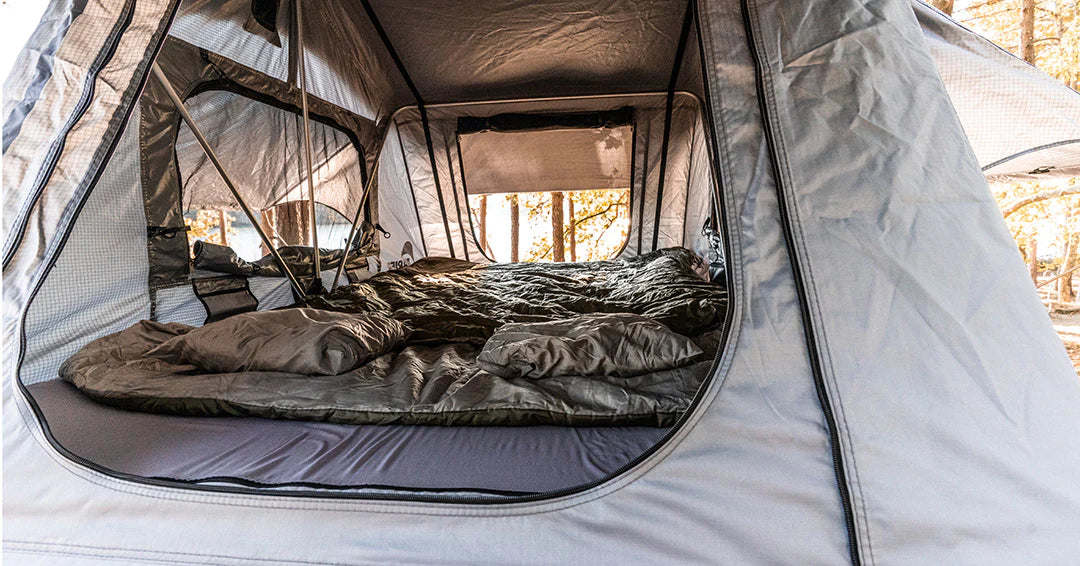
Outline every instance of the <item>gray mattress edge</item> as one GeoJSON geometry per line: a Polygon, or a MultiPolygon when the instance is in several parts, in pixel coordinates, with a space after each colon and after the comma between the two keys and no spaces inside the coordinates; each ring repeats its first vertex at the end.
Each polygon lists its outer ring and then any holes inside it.
{"type": "Polygon", "coordinates": [[[269,486],[306,485],[333,488],[383,487],[426,490],[465,490],[540,493],[582,485],[603,479],[641,455],[665,435],[667,428],[626,426],[609,427],[527,426],[523,427],[362,425],[236,417],[190,417],[128,411],[97,403],[66,382],[56,379],[27,386],[30,394],[38,404],[56,441],[69,452],[114,472],[136,476],[191,482],[203,481],[249,483],[269,486]]]}

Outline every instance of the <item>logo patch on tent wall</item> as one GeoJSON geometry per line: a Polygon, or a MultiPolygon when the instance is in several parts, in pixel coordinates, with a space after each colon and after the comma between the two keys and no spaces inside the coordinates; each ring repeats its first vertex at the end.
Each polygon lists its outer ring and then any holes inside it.
{"type": "Polygon", "coordinates": [[[387,270],[397,269],[406,266],[410,265],[415,261],[414,256],[414,249],[411,241],[406,241],[403,246],[399,256],[401,260],[389,261],[385,266],[387,270]]]}

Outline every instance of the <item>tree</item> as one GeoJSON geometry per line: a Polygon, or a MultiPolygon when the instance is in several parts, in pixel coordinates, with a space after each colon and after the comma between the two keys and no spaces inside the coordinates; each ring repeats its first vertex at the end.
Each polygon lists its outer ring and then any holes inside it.
{"type": "MultiPolygon", "coordinates": [[[[584,190],[563,192],[562,196],[567,208],[573,206],[573,220],[568,222],[563,218],[562,240],[573,240],[572,261],[591,261],[610,258],[622,248],[629,231],[629,191],[625,189],[607,190],[584,190]]],[[[552,215],[554,208],[553,201],[556,193],[537,192],[533,193],[522,193],[524,206],[532,223],[553,223],[552,215]]],[[[526,261],[555,261],[554,240],[558,231],[552,230],[552,236],[533,240],[526,261]]]]}
{"type": "Polygon", "coordinates": [[[519,262],[519,257],[520,220],[519,202],[518,193],[510,194],[510,201],[511,249],[511,262],[519,262]]]}
{"type": "MultiPolygon", "coordinates": [[[[1074,273],[1080,266],[1080,233],[1072,233],[1067,241],[1059,273],[1063,274],[1074,273]]],[[[1073,276],[1066,275],[1057,281],[1060,302],[1067,302],[1071,303],[1076,301],[1076,293],[1072,284],[1073,276]]]]}
{"type": "Polygon", "coordinates": [[[482,250],[488,250],[487,241],[487,219],[488,209],[487,194],[479,196],[479,212],[478,216],[479,232],[479,244],[482,250]]]}
{"type": "MultiPolygon", "coordinates": [[[[1077,0],[960,0],[954,7],[953,14],[959,21],[1074,89],[1080,84],[1080,32],[1077,15],[1080,11],[1077,0]]],[[[1080,261],[1080,245],[1074,243],[1080,230],[1080,179],[1065,181],[1023,181],[997,180],[990,186],[1035,280],[1041,267],[1065,274],[1067,266],[1080,261]],[[1049,263],[1044,260],[1048,257],[1060,258],[1049,263]],[[1040,264],[1040,254],[1045,258],[1040,264]]],[[[1070,277],[1063,277],[1057,288],[1062,298],[1071,297],[1075,300],[1070,277]]]]}
{"type": "Polygon", "coordinates": [[[227,245],[229,236],[235,234],[235,229],[233,225],[234,218],[232,214],[221,210],[197,210],[193,218],[185,216],[184,221],[188,229],[188,241],[193,245],[195,241],[203,241],[216,244],[227,245]]]}
{"type": "Polygon", "coordinates": [[[286,245],[310,245],[310,212],[306,199],[279,204],[273,207],[277,233],[286,245]]]}
{"type": "Polygon", "coordinates": [[[571,194],[571,198],[567,199],[568,215],[568,221],[571,228],[568,232],[568,237],[570,252],[570,262],[577,262],[576,245],[576,231],[574,199],[571,194]]]}
{"type": "Polygon", "coordinates": [[[564,212],[564,195],[562,191],[551,192],[551,208],[552,244],[553,260],[556,262],[565,262],[565,241],[564,212]]]}
{"type": "Polygon", "coordinates": [[[1035,0],[1021,0],[1020,13],[1019,52],[1021,58],[1032,65],[1036,65],[1035,40],[1035,15],[1036,5],[1035,0]]]}
{"type": "Polygon", "coordinates": [[[1032,204],[1064,196],[1075,194],[1080,194],[1080,184],[1049,189],[1017,200],[1013,202],[1007,203],[1001,205],[1003,216],[1008,217],[1023,208],[1032,204]]]}
{"type": "MultiPolygon", "coordinates": [[[[261,212],[259,219],[260,225],[264,231],[276,246],[280,246],[282,242],[274,242],[276,231],[276,216],[274,208],[270,208],[261,212]]],[[[260,244],[260,249],[263,256],[268,255],[270,251],[264,242],[260,244]]]]}
{"type": "Polygon", "coordinates": [[[1038,261],[1038,243],[1035,235],[1031,235],[1028,240],[1026,249],[1027,253],[1027,261],[1029,270],[1029,274],[1034,283],[1038,283],[1039,268],[1038,261]]]}
{"type": "Polygon", "coordinates": [[[931,0],[931,4],[936,8],[946,14],[951,16],[953,12],[954,8],[954,0],[931,0]]]}

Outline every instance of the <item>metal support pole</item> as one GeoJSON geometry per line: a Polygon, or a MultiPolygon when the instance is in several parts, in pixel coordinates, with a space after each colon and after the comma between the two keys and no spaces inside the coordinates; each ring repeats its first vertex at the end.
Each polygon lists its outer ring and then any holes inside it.
{"type": "Polygon", "coordinates": [[[297,65],[301,99],[303,126],[303,139],[308,188],[309,192],[309,206],[312,248],[313,248],[313,273],[311,287],[314,291],[321,291],[321,280],[320,251],[318,242],[312,160],[312,149],[310,136],[308,100],[306,86],[305,49],[301,0],[294,0],[296,13],[297,65]]]}
{"type": "MultiPolygon", "coordinates": [[[[373,165],[371,174],[365,184],[361,198],[349,232],[348,238],[340,261],[331,284],[331,293],[335,290],[346,265],[349,253],[366,203],[373,188],[377,177],[382,145],[380,142],[379,146],[380,152],[377,156],[373,165]]],[[[385,141],[386,135],[384,132],[383,141],[385,141]]]]}
{"type": "Polygon", "coordinates": [[[371,173],[365,184],[359,204],[351,226],[349,234],[341,260],[331,284],[331,293],[337,286],[345,266],[352,243],[355,236],[364,207],[368,199],[376,181],[380,164],[383,146],[388,138],[392,123],[388,123],[386,128],[382,133],[376,146],[377,150],[376,156],[371,169],[371,173]]]}
{"type": "Polygon", "coordinates": [[[1063,273],[1061,273],[1053,278],[1036,285],[1036,289],[1042,288],[1047,285],[1075,272],[1080,271],[1080,265],[1063,273]]]}
{"type": "Polygon", "coordinates": [[[301,299],[308,297],[276,248],[260,226],[258,220],[243,199],[201,131],[194,122],[182,101],[165,74],[156,62],[152,66],[152,72],[162,85],[184,121],[189,127],[196,139],[247,217],[272,255],[281,267],[293,288],[301,299]]]}

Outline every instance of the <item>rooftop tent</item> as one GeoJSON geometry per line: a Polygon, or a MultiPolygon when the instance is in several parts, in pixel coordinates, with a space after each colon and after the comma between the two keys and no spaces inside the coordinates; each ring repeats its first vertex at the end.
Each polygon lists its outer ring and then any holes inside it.
{"type": "MultiPolygon", "coordinates": [[[[719,229],[730,309],[717,360],[686,413],[660,434],[632,436],[601,428],[554,428],[524,436],[509,428],[453,427],[406,428],[416,452],[376,429],[313,422],[301,436],[289,421],[212,422],[199,444],[143,414],[103,409],[58,386],[57,369],[79,346],[145,319],[199,324],[206,316],[187,248],[182,193],[222,205],[200,159],[149,71],[155,59],[228,161],[246,200],[287,204],[303,185],[292,139],[296,134],[295,27],[289,2],[174,2],[52,4],[4,88],[4,404],[5,554],[25,562],[333,562],[609,562],[1068,563],[1076,554],[1080,512],[1080,386],[1034,292],[982,175],[1072,171],[1078,98],[918,3],[837,1],[411,2],[304,0],[316,180],[347,218],[360,206],[355,181],[375,177],[378,192],[361,216],[390,235],[361,250],[372,273],[430,255],[485,262],[470,220],[470,122],[499,116],[602,117],[629,107],[633,120],[629,171],[631,220],[620,258],[634,258],[668,246],[714,251],[701,226],[719,229]],[[409,486],[379,482],[335,490],[318,480],[265,475],[276,459],[304,458],[315,476],[344,461],[357,463],[378,446],[390,446],[378,470],[409,468],[409,486]],[[461,489],[467,478],[494,473],[474,464],[476,445],[520,448],[512,481],[537,480],[529,489],[461,489]],[[988,117],[991,104],[1012,110],[1024,88],[1055,104],[1025,107],[1044,128],[1037,134],[988,117]],[[271,169],[254,166],[263,159],[230,149],[263,138],[271,169]],[[623,463],[597,460],[621,446],[635,455],[623,463]],[[147,446],[159,448],[157,459],[132,461],[147,446]],[[229,477],[214,476],[214,461],[233,465],[229,477]],[[549,442],[570,430],[578,443],[549,442]],[[589,466],[603,472],[584,482],[589,466]]],[[[280,277],[245,278],[261,310],[292,302],[280,277]]],[[[586,132],[623,122],[591,122],[586,132]]]]}

